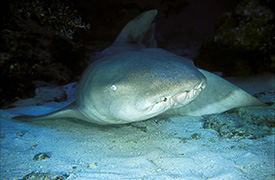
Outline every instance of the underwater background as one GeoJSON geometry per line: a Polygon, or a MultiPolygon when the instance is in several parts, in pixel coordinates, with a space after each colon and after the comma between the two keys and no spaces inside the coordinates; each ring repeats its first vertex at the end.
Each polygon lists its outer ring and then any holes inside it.
{"type": "Polygon", "coordinates": [[[0,179],[150,179],[274,179],[274,57],[274,2],[270,0],[205,0],[163,0],[143,1],[104,0],[100,1],[90,0],[70,1],[54,0],[47,1],[37,0],[12,1],[1,2],[0,69],[0,126],[0,179]],[[155,20],[156,26],[155,36],[159,48],[165,49],[178,55],[192,59],[197,67],[205,69],[223,77],[242,88],[269,106],[263,107],[243,107],[225,113],[200,117],[179,116],[157,117],[141,122],[112,126],[101,126],[78,121],[58,120],[28,123],[12,121],[11,117],[21,114],[34,115],[45,114],[59,109],[73,102],[77,82],[85,68],[95,61],[94,57],[100,52],[110,46],[125,24],[142,12],[151,9],[158,9],[158,14],[155,20]]]}

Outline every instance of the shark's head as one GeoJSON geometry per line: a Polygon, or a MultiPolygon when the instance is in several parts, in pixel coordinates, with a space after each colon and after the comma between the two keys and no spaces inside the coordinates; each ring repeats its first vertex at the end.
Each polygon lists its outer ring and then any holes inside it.
{"type": "Polygon", "coordinates": [[[160,114],[172,108],[177,108],[186,105],[195,99],[206,86],[206,78],[197,70],[192,61],[168,52],[164,50],[155,48],[154,32],[155,28],[153,21],[157,13],[157,10],[151,10],[141,14],[127,24],[110,47],[104,51],[97,58],[98,61],[87,69],[82,78],[78,87],[78,93],[77,101],[79,105],[79,109],[88,119],[92,119],[100,124],[120,124],[144,120],[160,114]]]}
{"type": "Polygon", "coordinates": [[[156,116],[172,108],[176,108],[184,106],[194,100],[206,86],[206,77],[197,70],[192,61],[173,54],[161,49],[149,49],[151,48],[137,51],[129,51],[106,57],[97,63],[92,68],[92,73],[89,69],[87,76],[82,78],[86,81],[81,83],[78,89],[86,92],[79,92],[78,94],[85,94],[85,97],[80,97],[81,104],[86,104],[86,114],[91,114],[95,115],[94,119],[105,119],[114,123],[126,123],[143,120],[156,116]]]}

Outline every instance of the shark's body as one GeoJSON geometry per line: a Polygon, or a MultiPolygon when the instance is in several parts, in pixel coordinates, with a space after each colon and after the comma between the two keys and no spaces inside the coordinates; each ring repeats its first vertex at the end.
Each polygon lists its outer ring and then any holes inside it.
{"type": "Polygon", "coordinates": [[[97,58],[97,62],[89,66],[84,73],[79,83],[76,93],[76,102],[62,109],[52,113],[40,116],[18,116],[13,119],[26,121],[56,119],[61,118],[73,118],[104,125],[109,124],[123,124],[147,119],[164,113],[197,116],[208,114],[220,113],[236,107],[255,105],[264,105],[263,103],[239,88],[225,80],[209,72],[196,68],[192,61],[155,47],[154,32],[154,25],[152,22],[157,14],[157,10],[151,10],[143,13],[127,24],[112,45],[101,53],[97,58]]]}

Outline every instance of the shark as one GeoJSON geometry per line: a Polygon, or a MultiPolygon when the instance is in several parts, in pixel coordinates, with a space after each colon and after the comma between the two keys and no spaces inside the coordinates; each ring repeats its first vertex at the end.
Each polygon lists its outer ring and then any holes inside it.
{"type": "Polygon", "coordinates": [[[39,116],[34,116],[22,115],[13,117],[13,119],[27,122],[32,121],[56,119],[67,119],[72,118],[102,125],[121,124],[125,124],[145,120],[161,115],[203,116],[209,114],[216,114],[224,112],[234,108],[245,106],[257,106],[265,104],[235,85],[212,73],[202,69],[197,68],[191,60],[177,55],[160,48],[156,48],[156,41],[154,37],[155,27],[154,20],[158,11],[153,9],[142,13],[132,20],[124,27],[111,46],[104,50],[95,58],[95,62],[88,66],[84,72],[78,84],[76,91],[76,101],[69,105],[61,109],[51,113],[39,116]]]}

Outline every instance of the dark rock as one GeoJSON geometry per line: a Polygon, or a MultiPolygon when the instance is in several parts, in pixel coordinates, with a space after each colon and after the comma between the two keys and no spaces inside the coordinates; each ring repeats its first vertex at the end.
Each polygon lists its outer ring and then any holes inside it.
{"type": "Polygon", "coordinates": [[[34,98],[31,98],[21,99],[9,105],[9,108],[18,107],[34,106],[38,105],[42,105],[48,102],[62,102],[67,100],[67,96],[66,92],[63,87],[57,86],[52,86],[48,85],[50,86],[36,88],[35,92],[36,94],[34,98]]]}
{"type": "MultiPolygon", "coordinates": [[[[45,14],[41,16],[42,7],[50,4],[44,4],[47,2],[39,1],[34,1],[31,3],[16,0],[13,4],[9,4],[5,13],[1,19],[3,22],[0,33],[0,74],[1,78],[0,89],[0,107],[5,108],[9,104],[19,99],[33,97],[35,89],[34,80],[38,80],[52,83],[58,85],[63,85],[73,81],[76,81],[88,64],[89,59],[87,49],[80,44],[76,44],[72,39],[72,33],[77,29],[69,26],[66,21],[73,20],[77,17],[72,13],[70,8],[63,6],[61,1],[57,1],[50,6],[55,6],[49,16],[54,17],[59,15],[63,17],[62,13],[69,15],[65,19],[59,18],[54,22],[45,14]],[[31,6],[39,7],[41,8],[32,8],[31,6]],[[57,8],[59,6],[62,8],[57,8]]],[[[70,26],[81,27],[79,22],[71,22],[70,26]]]]}
{"type": "Polygon", "coordinates": [[[50,158],[49,155],[48,155],[45,153],[39,153],[35,155],[33,159],[35,161],[40,161],[50,158]]]}
{"type": "Polygon", "coordinates": [[[198,66],[213,71],[222,71],[225,76],[240,75],[252,74],[264,72],[274,72],[275,68],[275,45],[274,34],[275,36],[274,27],[274,12],[272,8],[272,3],[266,0],[265,1],[253,0],[244,0],[238,5],[233,13],[226,13],[222,15],[216,25],[216,30],[213,39],[203,44],[195,61],[198,66]]]}

